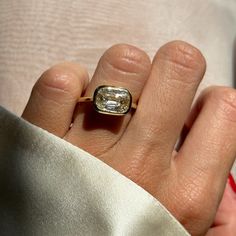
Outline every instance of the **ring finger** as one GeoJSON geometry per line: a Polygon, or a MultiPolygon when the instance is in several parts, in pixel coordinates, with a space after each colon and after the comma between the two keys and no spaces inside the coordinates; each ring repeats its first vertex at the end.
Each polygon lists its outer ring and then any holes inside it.
{"type": "MultiPolygon", "coordinates": [[[[135,47],[123,44],[121,45],[116,45],[107,50],[101,58],[98,64],[98,66],[91,81],[86,90],[84,96],[92,96],[96,88],[101,85],[108,85],[127,88],[132,95],[133,101],[135,104],[139,98],[145,82],[149,75],[151,66],[151,63],[149,58],[145,52],[135,47]]],[[[123,117],[109,116],[96,113],[90,104],[79,103],[78,109],[76,113],[74,123],[71,130],[69,132],[66,137],[67,140],[91,153],[92,154],[98,156],[105,152],[115,145],[115,143],[119,140],[131,117],[131,113],[123,117]]]]}

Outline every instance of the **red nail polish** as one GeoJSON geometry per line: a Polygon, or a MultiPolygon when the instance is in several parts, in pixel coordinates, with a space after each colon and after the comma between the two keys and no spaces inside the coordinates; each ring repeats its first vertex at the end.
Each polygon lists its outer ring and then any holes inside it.
{"type": "Polygon", "coordinates": [[[231,187],[236,194],[236,184],[232,175],[231,173],[229,176],[229,182],[231,186],[231,187]]]}

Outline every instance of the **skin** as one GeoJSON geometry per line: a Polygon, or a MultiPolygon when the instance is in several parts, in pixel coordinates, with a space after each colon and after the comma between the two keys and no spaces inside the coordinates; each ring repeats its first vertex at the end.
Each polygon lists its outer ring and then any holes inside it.
{"type": "Polygon", "coordinates": [[[206,66],[205,60],[200,51],[187,43],[180,41],[174,41],[165,45],[158,50],[152,62],[144,51],[129,45],[116,45],[107,50],[101,58],[90,83],[87,72],[80,64],[64,63],[55,66],[44,73],[35,85],[28,103],[23,113],[22,117],[32,123],[62,138],[94,155],[148,191],[162,203],[192,235],[205,235],[212,225],[219,205],[223,195],[229,172],[235,159],[236,147],[236,92],[233,88],[221,87],[212,87],[205,90],[198,99],[191,111],[191,107],[195,93],[204,75],[206,66]],[[138,102],[138,108],[123,117],[114,117],[96,113],[89,104],[76,104],[79,96],[92,96],[96,87],[103,84],[125,87],[131,92],[134,102],[138,102]],[[180,144],[175,151],[175,148],[182,130],[182,136],[180,144]]]}
{"type": "Polygon", "coordinates": [[[213,225],[208,231],[206,235],[207,236],[223,236],[225,235],[230,236],[234,236],[236,231],[236,217],[235,219],[236,211],[236,193],[232,190],[231,186],[227,183],[223,198],[217,211],[217,212],[213,225]]]}

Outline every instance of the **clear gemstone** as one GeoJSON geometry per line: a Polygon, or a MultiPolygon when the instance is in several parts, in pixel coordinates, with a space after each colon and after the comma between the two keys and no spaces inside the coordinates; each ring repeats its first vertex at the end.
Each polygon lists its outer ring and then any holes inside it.
{"type": "Polygon", "coordinates": [[[117,115],[121,115],[126,113],[129,111],[131,104],[131,96],[128,90],[127,89],[114,87],[108,86],[101,86],[96,89],[96,90],[94,94],[94,104],[97,111],[103,113],[111,113],[117,115]]]}

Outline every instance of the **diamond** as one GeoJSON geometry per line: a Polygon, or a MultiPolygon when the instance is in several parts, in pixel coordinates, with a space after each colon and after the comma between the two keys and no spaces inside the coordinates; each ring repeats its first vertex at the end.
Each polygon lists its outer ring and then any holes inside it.
{"type": "Polygon", "coordinates": [[[108,86],[100,86],[95,90],[93,99],[95,108],[98,112],[106,114],[121,115],[126,114],[130,109],[132,101],[132,99],[131,95],[127,89],[123,88],[108,86]]]}

